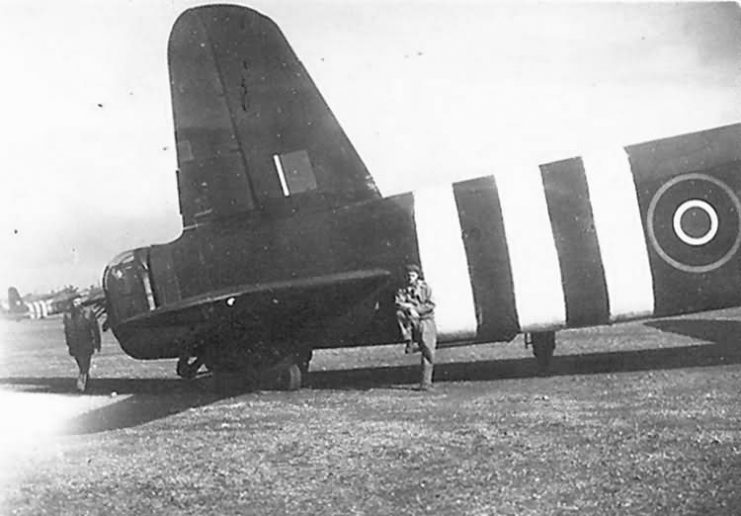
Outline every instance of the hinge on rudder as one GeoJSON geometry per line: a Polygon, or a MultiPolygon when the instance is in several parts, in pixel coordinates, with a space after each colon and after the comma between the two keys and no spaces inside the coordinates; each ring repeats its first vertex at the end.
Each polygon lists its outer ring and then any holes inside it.
{"type": "Polygon", "coordinates": [[[523,334],[524,338],[524,346],[526,349],[533,344],[532,334],[528,332],[527,332],[523,334]]]}

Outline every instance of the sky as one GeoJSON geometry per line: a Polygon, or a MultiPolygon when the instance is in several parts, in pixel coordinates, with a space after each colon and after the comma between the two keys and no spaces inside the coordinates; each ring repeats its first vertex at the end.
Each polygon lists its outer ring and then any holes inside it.
{"type": "MultiPolygon", "coordinates": [[[[425,185],[490,174],[494,168],[523,157],[541,163],[580,155],[597,144],[626,145],[741,121],[741,12],[735,3],[518,3],[440,0],[328,0],[312,2],[296,0],[257,0],[246,4],[277,21],[386,196],[425,185]]],[[[4,75],[0,85],[0,206],[0,291],[13,284],[23,293],[41,293],[70,284],[82,287],[99,283],[104,265],[122,250],[176,239],[181,230],[175,179],[176,159],[166,52],[170,28],[182,10],[205,2],[185,0],[36,0],[1,0],[0,50],[4,75]]]]}

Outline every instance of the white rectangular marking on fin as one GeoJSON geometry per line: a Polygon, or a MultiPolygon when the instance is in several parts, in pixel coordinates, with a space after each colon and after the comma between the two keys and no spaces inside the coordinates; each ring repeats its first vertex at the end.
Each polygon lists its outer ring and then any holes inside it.
{"type": "Polygon", "coordinates": [[[471,338],[476,335],[477,323],[473,293],[457,207],[452,185],[445,185],[421,189],[414,192],[414,212],[421,264],[426,281],[432,289],[434,302],[436,303],[435,318],[440,336],[450,340],[471,338]]]}
{"type": "Polygon", "coordinates": [[[290,194],[288,188],[286,179],[280,158],[280,156],[274,153],[273,158],[279,179],[282,189],[284,196],[289,196],[290,194]]]}

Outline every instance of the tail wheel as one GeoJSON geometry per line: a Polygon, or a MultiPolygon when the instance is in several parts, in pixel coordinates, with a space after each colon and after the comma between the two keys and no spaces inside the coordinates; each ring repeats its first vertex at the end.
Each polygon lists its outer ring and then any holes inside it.
{"type": "Polygon", "coordinates": [[[311,357],[311,349],[297,351],[286,345],[272,344],[266,339],[239,333],[222,335],[219,340],[213,340],[202,350],[203,361],[208,369],[213,372],[217,391],[227,392],[239,389],[255,390],[264,386],[285,390],[296,390],[301,388],[302,378],[306,375],[311,357]]]}
{"type": "Polygon", "coordinates": [[[278,385],[280,389],[293,391],[301,388],[302,378],[301,368],[297,364],[293,363],[286,367],[282,368],[278,376],[278,385]]]}

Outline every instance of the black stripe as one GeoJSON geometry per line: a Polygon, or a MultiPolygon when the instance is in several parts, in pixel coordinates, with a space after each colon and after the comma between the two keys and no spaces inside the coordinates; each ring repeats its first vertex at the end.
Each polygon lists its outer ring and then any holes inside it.
{"type": "Polygon", "coordinates": [[[496,341],[509,340],[520,331],[516,310],[512,275],[499,198],[495,180],[491,176],[457,183],[453,185],[454,193],[459,215],[472,286],[478,326],[477,333],[477,340],[489,340],[496,341]]]}
{"type": "Polygon", "coordinates": [[[609,310],[605,276],[598,244],[583,163],[580,157],[540,166],[545,191],[548,210],[557,249],[565,297],[567,327],[577,327],[602,324],[609,322],[609,310]]]}

